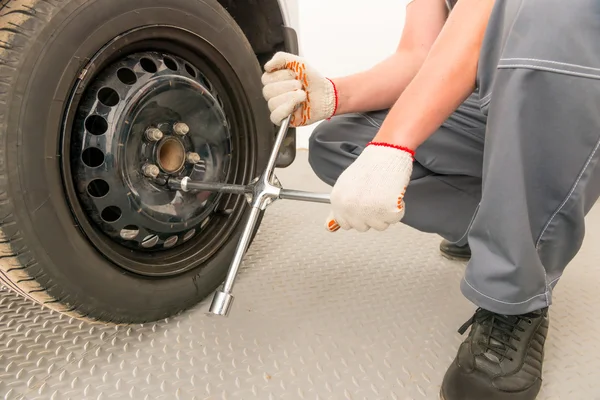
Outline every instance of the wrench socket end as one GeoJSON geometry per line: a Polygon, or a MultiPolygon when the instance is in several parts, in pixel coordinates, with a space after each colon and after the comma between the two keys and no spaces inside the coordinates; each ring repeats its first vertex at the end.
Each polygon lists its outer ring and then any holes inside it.
{"type": "Polygon", "coordinates": [[[233,259],[222,288],[216,291],[209,309],[209,314],[227,317],[233,302],[232,289],[243,257],[250,243],[251,237],[261,213],[272,201],[278,198],[285,198],[295,200],[329,203],[329,195],[325,195],[293,190],[282,190],[277,183],[273,183],[275,166],[280,147],[283,142],[291,120],[291,116],[282,122],[265,169],[257,180],[249,185],[231,185],[216,183],[193,182],[188,178],[183,178],[170,183],[171,187],[180,189],[184,191],[191,190],[214,190],[219,192],[251,195],[249,201],[252,206],[234,254],[233,259]]]}
{"type": "Polygon", "coordinates": [[[209,311],[211,314],[228,317],[234,298],[231,293],[226,293],[221,290],[217,290],[214,295],[209,311]]]}

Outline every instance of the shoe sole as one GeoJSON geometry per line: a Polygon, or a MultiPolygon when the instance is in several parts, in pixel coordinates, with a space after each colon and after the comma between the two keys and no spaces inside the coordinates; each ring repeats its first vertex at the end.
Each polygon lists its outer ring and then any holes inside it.
{"type": "MultiPolygon", "coordinates": [[[[540,389],[541,383],[540,383],[538,387],[535,389],[534,390],[533,395],[534,397],[528,397],[533,394],[531,393],[527,394],[527,393],[525,394],[526,398],[535,398],[538,394],[540,389]]],[[[443,393],[443,391],[444,390],[440,389],[439,396],[439,400],[446,400],[446,398],[443,393]]],[[[521,398],[523,398],[522,396],[521,398]]]]}
{"type": "Polygon", "coordinates": [[[471,257],[472,256],[461,256],[449,254],[444,252],[440,252],[444,258],[445,258],[452,261],[469,261],[471,257]]]}

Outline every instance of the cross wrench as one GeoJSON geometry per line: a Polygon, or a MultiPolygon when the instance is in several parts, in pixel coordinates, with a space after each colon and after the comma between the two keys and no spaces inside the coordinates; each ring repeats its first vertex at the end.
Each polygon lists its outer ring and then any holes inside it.
{"type": "Polygon", "coordinates": [[[247,196],[251,208],[246,221],[244,229],[238,243],[230,266],[222,288],[216,291],[209,309],[210,313],[222,316],[228,316],[233,300],[232,290],[244,255],[248,247],[261,211],[277,199],[284,199],[323,203],[330,203],[329,194],[321,194],[295,190],[284,189],[275,185],[274,171],[279,151],[287,133],[289,127],[291,116],[288,116],[282,123],[277,134],[273,148],[264,171],[258,178],[248,185],[238,185],[192,181],[187,177],[180,179],[171,179],[167,182],[170,188],[185,191],[196,190],[238,194],[247,196]]]}

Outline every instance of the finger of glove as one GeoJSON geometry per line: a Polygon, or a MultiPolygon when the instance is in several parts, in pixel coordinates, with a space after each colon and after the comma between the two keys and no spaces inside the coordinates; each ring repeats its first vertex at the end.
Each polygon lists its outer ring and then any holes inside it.
{"type": "Polygon", "coordinates": [[[361,213],[359,209],[351,208],[355,210],[355,212],[349,212],[350,209],[346,209],[346,213],[344,213],[344,218],[338,216],[338,223],[342,229],[347,230],[353,229],[359,232],[367,232],[370,228],[368,222],[361,213]]]}
{"type": "Polygon", "coordinates": [[[287,114],[286,116],[291,114],[298,105],[307,100],[306,92],[302,90],[293,90],[295,91],[286,92],[282,94],[272,98],[268,102],[268,106],[271,111],[278,109],[283,107],[283,108],[287,114]]]}
{"type": "Polygon", "coordinates": [[[292,54],[284,52],[279,52],[274,55],[272,59],[265,64],[264,68],[266,72],[271,72],[280,69],[284,68],[288,62],[296,61],[300,58],[292,54]]]}
{"type": "Polygon", "coordinates": [[[295,110],[297,106],[306,100],[306,93],[303,91],[295,91],[293,92],[289,92],[274,98],[268,101],[268,106],[271,111],[271,121],[275,124],[280,124],[282,120],[283,120],[292,114],[295,110]]]}
{"type": "Polygon", "coordinates": [[[284,81],[295,80],[296,78],[296,74],[294,71],[287,69],[278,70],[273,72],[266,72],[261,76],[261,81],[263,85],[267,85],[272,83],[284,81]]]}
{"type": "Polygon", "coordinates": [[[353,229],[354,229],[358,232],[364,233],[365,232],[369,231],[371,227],[367,223],[356,221],[352,221],[351,225],[353,229]]]}
{"type": "Polygon", "coordinates": [[[343,218],[335,215],[332,210],[327,218],[325,224],[325,228],[330,232],[335,232],[340,229],[349,230],[353,227],[343,218]]]}
{"type": "Polygon", "coordinates": [[[380,220],[376,220],[372,221],[369,221],[369,227],[377,231],[383,231],[387,229],[390,225],[388,222],[380,220]]]}
{"type": "Polygon", "coordinates": [[[340,227],[335,218],[333,214],[334,213],[330,213],[325,222],[325,229],[330,232],[334,232],[339,231],[340,227]]]}
{"type": "Polygon", "coordinates": [[[274,98],[287,93],[296,91],[302,89],[302,85],[299,81],[295,80],[287,80],[285,81],[281,81],[268,84],[263,87],[263,95],[267,101],[274,98]]]}
{"type": "Polygon", "coordinates": [[[394,224],[400,222],[403,218],[405,214],[405,204],[403,200],[402,200],[400,205],[398,207],[394,212],[390,212],[382,221],[389,225],[394,224]]]}

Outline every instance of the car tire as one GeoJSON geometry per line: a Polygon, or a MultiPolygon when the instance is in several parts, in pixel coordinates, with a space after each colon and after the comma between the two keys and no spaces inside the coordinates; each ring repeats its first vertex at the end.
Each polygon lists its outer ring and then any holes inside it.
{"type": "MultiPolygon", "coordinates": [[[[181,66],[191,67],[210,79],[212,87],[207,94],[219,100],[231,134],[229,154],[227,182],[245,184],[260,173],[267,161],[274,131],[261,93],[260,66],[247,39],[228,12],[216,0],[9,0],[2,3],[0,15],[0,228],[0,279],[5,286],[32,300],[59,312],[81,319],[106,323],[142,323],[166,318],[195,305],[213,292],[224,279],[249,209],[242,195],[222,195],[213,199],[211,213],[185,242],[168,249],[164,237],[153,240],[157,248],[143,250],[138,242],[128,245],[109,236],[116,231],[107,223],[98,225],[99,210],[93,213],[95,205],[82,200],[82,174],[77,171],[75,137],[91,136],[82,126],[80,105],[88,92],[99,89],[96,80],[120,62],[129,62],[139,54],[149,51],[157,63],[166,61],[162,54],[174,54],[181,66]]],[[[125,156],[117,151],[104,153],[105,166],[114,161],[113,167],[96,169],[103,173],[115,168],[125,156]]],[[[109,146],[110,137],[92,143],[87,139],[86,146],[109,146]]],[[[172,233],[181,242],[186,231],[172,233]]],[[[188,75],[175,78],[185,82],[194,80],[188,75]]],[[[133,208],[120,214],[135,217],[133,208]]]]}

